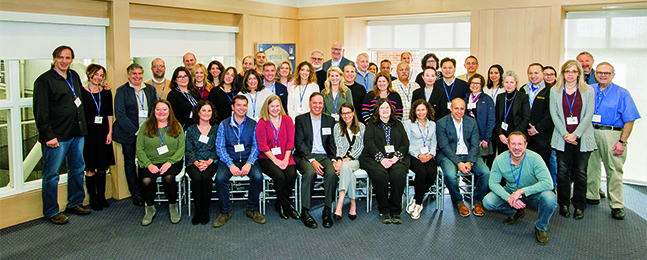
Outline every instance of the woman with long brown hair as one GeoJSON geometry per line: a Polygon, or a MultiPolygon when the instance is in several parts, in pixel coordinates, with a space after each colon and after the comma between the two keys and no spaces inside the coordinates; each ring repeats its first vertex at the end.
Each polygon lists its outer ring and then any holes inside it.
{"type": "Polygon", "coordinates": [[[193,123],[191,119],[193,107],[200,99],[200,95],[194,85],[191,72],[186,67],[180,66],[175,70],[171,79],[171,85],[172,91],[168,94],[167,99],[173,108],[175,117],[185,130],[193,123]]]}
{"type": "Polygon", "coordinates": [[[218,123],[232,115],[232,100],[234,96],[238,94],[239,90],[240,89],[236,89],[237,84],[237,72],[236,68],[232,67],[227,67],[220,75],[219,85],[211,90],[209,94],[208,99],[214,106],[219,115],[218,123]]]}
{"type": "Polygon", "coordinates": [[[350,202],[350,208],[348,216],[352,221],[357,217],[356,208],[356,178],[353,172],[359,169],[359,163],[358,159],[362,152],[364,147],[364,140],[365,125],[359,122],[355,114],[355,109],[351,102],[344,102],[339,109],[341,118],[338,123],[334,125],[334,138],[336,146],[336,162],[332,162],[334,167],[339,176],[338,193],[338,201],[334,215],[335,220],[341,220],[342,214],[342,209],[345,196],[348,195],[350,202]]]}

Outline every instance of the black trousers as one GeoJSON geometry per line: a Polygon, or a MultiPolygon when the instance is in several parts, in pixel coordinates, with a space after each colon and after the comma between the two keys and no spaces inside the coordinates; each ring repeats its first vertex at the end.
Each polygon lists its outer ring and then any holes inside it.
{"type": "MultiPolygon", "coordinates": [[[[174,164],[162,175],[158,174],[154,174],[149,171],[148,168],[139,168],[139,175],[142,187],[142,197],[148,206],[153,205],[157,188],[155,182],[158,177],[162,176],[162,183],[164,188],[164,192],[168,200],[168,204],[172,204],[176,203],[178,195],[177,196],[178,189],[177,184],[175,180],[176,175],[179,174],[183,166],[183,160],[174,164]]],[[[164,164],[162,163],[158,164],[154,164],[159,168],[164,164]]]]}
{"type": "Polygon", "coordinates": [[[580,152],[580,144],[581,140],[578,139],[578,145],[574,145],[566,143],[563,152],[556,149],[557,164],[558,168],[557,181],[557,186],[558,204],[561,206],[570,206],[569,199],[573,204],[574,208],[579,209],[586,209],[587,175],[588,160],[591,152],[580,152]],[[571,200],[571,183],[573,183],[573,194],[571,200]]]}
{"type": "Polygon", "coordinates": [[[191,179],[191,185],[192,195],[194,200],[195,210],[196,215],[208,215],[210,206],[212,190],[213,177],[216,173],[217,167],[216,161],[211,164],[204,171],[200,171],[194,164],[189,165],[186,169],[187,173],[191,179]]]}
{"type": "Polygon", "coordinates": [[[550,145],[550,138],[548,139],[541,139],[530,137],[528,141],[528,149],[529,149],[539,154],[547,167],[549,168],[550,162],[551,153],[552,149],[550,145]]]}
{"type": "Polygon", "coordinates": [[[284,208],[289,208],[291,204],[289,197],[295,185],[296,180],[297,176],[296,171],[296,165],[288,165],[283,171],[269,159],[258,159],[257,163],[258,162],[263,172],[264,173],[271,177],[274,183],[274,189],[277,194],[277,203],[284,208]]]}
{"type": "Polygon", "coordinates": [[[419,159],[409,155],[411,159],[410,160],[410,168],[415,174],[414,188],[415,192],[414,198],[416,204],[421,204],[425,194],[435,182],[437,177],[437,164],[434,158],[430,160],[426,163],[422,163],[419,159]]]}
{"type": "Polygon", "coordinates": [[[399,162],[386,169],[380,165],[380,166],[373,168],[365,169],[373,183],[373,188],[378,204],[378,209],[381,214],[386,214],[399,215],[402,210],[402,197],[406,183],[408,168],[402,163],[399,162]]]}

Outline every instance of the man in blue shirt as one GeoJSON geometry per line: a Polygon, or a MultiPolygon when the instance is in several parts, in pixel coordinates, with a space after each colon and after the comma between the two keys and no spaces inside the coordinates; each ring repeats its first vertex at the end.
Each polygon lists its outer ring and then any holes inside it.
{"type": "Polygon", "coordinates": [[[218,165],[215,182],[221,208],[221,213],[214,223],[213,227],[221,227],[232,217],[229,190],[230,178],[233,176],[248,176],[250,182],[248,196],[248,203],[246,216],[253,219],[253,221],[260,224],[264,224],[265,220],[259,211],[259,195],[262,189],[262,185],[263,179],[261,170],[258,164],[255,164],[259,154],[255,132],[257,122],[246,116],[248,102],[246,97],[241,95],[237,95],[233,97],[233,116],[226,119],[220,123],[216,140],[216,152],[220,159],[218,165]]]}
{"type": "Polygon", "coordinates": [[[601,166],[600,161],[604,163],[607,180],[608,203],[612,210],[612,217],[620,220],[625,218],[622,187],[623,183],[623,167],[627,154],[625,150],[629,136],[632,130],[635,120],[640,118],[638,110],[629,92],[625,89],[614,84],[612,80],[615,75],[613,66],[606,62],[602,62],[597,67],[595,75],[599,84],[592,85],[595,91],[596,99],[593,120],[594,133],[598,149],[591,153],[588,164],[587,203],[592,204],[599,204],[600,196],[599,192],[601,177],[601,166]]]}
{"type": "MultiPolygon", "coordinates": [[[[369,61],[369,57],[367,53],[360,53],[357,57],[356,63],[357,67],[357,72],[356,77],[354,81],[365,87],[366,91],[367,92],[373,89],[374,85],[375,76],[372,72],[368,71],[369,61]]],[[[345,66],[340,68],[344,69],[345,66]]]]}

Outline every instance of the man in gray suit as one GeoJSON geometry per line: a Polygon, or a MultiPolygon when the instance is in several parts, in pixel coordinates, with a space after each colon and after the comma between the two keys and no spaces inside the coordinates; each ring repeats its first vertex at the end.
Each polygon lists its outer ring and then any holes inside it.
{"type": "Polygon", "coordinates": [[[324,63],[322,67],[323,69],[326,73],[331,66],[336,66],[342,69],[346,63],[354,63],[344,57],[343,58],[344,51],[343,44],[340,42],[334,42],[331,48],[332,59],[329,60],[325,62],[324,63]]]}

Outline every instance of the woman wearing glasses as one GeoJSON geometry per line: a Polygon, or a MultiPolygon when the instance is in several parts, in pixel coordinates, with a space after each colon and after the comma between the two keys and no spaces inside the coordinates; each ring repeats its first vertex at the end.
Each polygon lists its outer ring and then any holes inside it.
{"type": "Polygon", "coordinates": [[[180,66],[175,70],[171,79],[171,86],[172,90],[168,95],[167,99],[172,107],[178,122],[181,124],[184,130],[189,129],[187,128],[194,123],[191,119],[193,107],[194,107],[198,100],[200,100],[200,95],[194,86],[190,71],[186,67],[180,66]]]}

